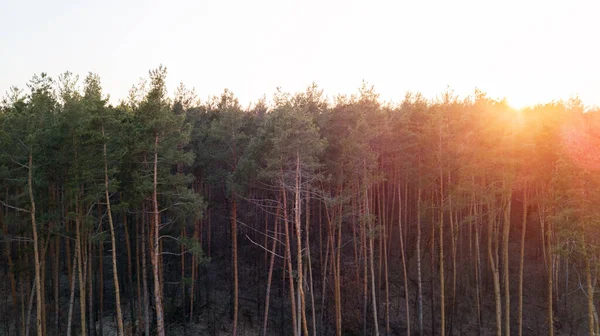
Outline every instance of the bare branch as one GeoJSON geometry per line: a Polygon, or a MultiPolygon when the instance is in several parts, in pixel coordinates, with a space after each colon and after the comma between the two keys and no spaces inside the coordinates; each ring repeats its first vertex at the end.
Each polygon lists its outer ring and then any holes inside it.
{"type": "Polygon", "coordinates": [[[174,240],[179,241],[179,238],[168,235],[161,235],[163,236],[159,236],[159,240],[163,238],[169,238],[174,240]]]}
{"type": "Polygon", "coordinates": [[[5,207],[13,209],[17,211],[28,213],[30,213],[30,211],[25,209],[14,206],[12,206],[0,200],[0,204],[4,205],[5,207]]]}
{"type": "Polygon", "coordinates": [[[262,245],[255,242],[247,235],[246,236],[246,237],[249,241],[255,245],[256,245],[263,249],[269,253],[273,254],[273,255],[283,259],[285,258],[272,251],[262,245]]]}

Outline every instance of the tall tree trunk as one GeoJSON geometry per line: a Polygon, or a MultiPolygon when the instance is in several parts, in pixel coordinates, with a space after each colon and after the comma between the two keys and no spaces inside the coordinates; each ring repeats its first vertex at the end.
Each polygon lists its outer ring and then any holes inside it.
{"type": "Polygon", "coordinates": [[[160,265],[160,246],[159,242],[160,220],[160,216],[158,206],[157,194],[158,164],[158,152],[159,138],[156,133],[154,144],[153,183],[152,203],[153,211],[153,222],[154,226],[153,231],[153,251],[151,254],[151,261],[153,268],[154,286],[155,306],[156,314],[157,332],[158,336],[164,336],[165,334],[164,318],[163,313],[161,284],[159,271],[160,265]]]}
{"type": "MultiPolygon", "coordinates": [[[[103,270],[104,250],[104,245],[102,242],[98,247],[98,257],[100,262],[98,263],[99,269],[98,280],[98,290],[97,290],[99,298],[98,317],[100,321],[103,321],[104,313],[103,315],[104,307],[104,274],[103,270]]],[[[99,334],[102,336],[103,334],[103,323],[99,323],[99,334]]]]}
{"type": "MultiPolygon", "coordinates": [[[[53,268],[54,274],[54,308],[55,312],[54,316],[55,320],[54,322],[55,326],[55,333],[57,336],[60,332],[60,295],[59,291],[60,285],[60,269],[59,271],[60,263],[60,236],[56,235],[54,244],[54,264],[53,268]]],[[[9,265],[11,264],[9,259],[9,265]]]]}
{"type": "MultiPolygon", "coordinates": [[[[67,330],[66,335],[68,336],[72,336],[71,330],[72,324],[72,319],[74,307],[75,282],[76,280],[75,278],[76,272],[72,272],[70,284],[70,292],[69,307],[67,325],[67,330]]],[[[74,266],[77,260],[77,255],[76,252],[73,256],[73,264],[74,266]]]]}
{"type": "Polygon", "coordinates": [[[526,181],[523,187],[523,202],[522,225],[521,239],[520,258],[519,272],[518,295],[518,336],[522,336],[523,303],[523,276],[524,264],[525,242],[526,233],[527,225],[527,194],[528,196],[527,187],[526,181]]]}
{"type": "Polygon", "coordinates": [[[406,334],[411,336],[411,328],[410,309],[408,289],[409,284],[408,281],[405,253],[404,241],[403,237],[402,218],[402,190],[400,184],[398,184],[398,193],[399,205],[398,224],[400,244],[400,249],[402,265],[403,270],[404,290],[405,301],[406,317],[406,334]]]}
{"type": "Polygon", "coordinates": [[[418,318],[419,336],[424,336],[423,321],[423,307],[422,284],[422,273],[421,250],[421,197],[422,195],[421,180],[419,175],[419,181],[417,201],[417,239],[416,244],[417,266],[417,284],[418,288],[417,299],[418,318]]]}
{"type": "MultiPolygon", "coordinates": [[[[435,292],[434,288],[435,282],[435,259],[436,253],[435,249],[436,235],[435,226],[436,228],[435,221],[436,221],[434,212],[431,216],[430,245],[430,277],[429,281],[430,289],[430,300],[431,334],[434,336],[436,335],[436,327],[435,304],[435,292]]],[[[433,191],[430,196],[430,208],[433,209],[435,208],[435,196],[433,191]]]]}
{"type": "MultiPolygon", "coordinates": [[[[371,224],[371,220],[369,217],[370,213],[369,212],[368,202],[367,181],[365,180],[364,192],[365,202],[365,211],[368,228],[369,255],[370,268],[371,288],[371,295],[373,315],[374,329],[374,335],[379,336],[379,328],[377,312],[377,307],[376,292],[375,283],[374,260],[374,248],[373,244],[374,236],[374,229],[371,224]]],[[[366,166],[365,169],[366,172],[366,166]]]]}
{"type": "MultiPolygon", "coordinates": [[[[550,336],[554,336],[553,299],[553,272],[552,253],[551,249],[552,245],[551,226],[549,222],[546,228],[546,246],[545,248],[548,262],[547,279],[547,312],[549,331],[550,336]]],[[[583,238],[584,260],[585,258],[588,296],[588,311],[589,315],[590,329],[589,328],[590,335],[594,335],[594,323],[592,311],[593,311],[593,292],[589,264],[589,258],[586,253],[585,238],[583,238]]]]}
{"type": "MultiPolygon", "coordinates": [[[[119,336],[124,336],[124,330],[120,297],[120,289],[118,277],[116,247],[116,241],[110,201],[109,188],[108,168],[107,149],[106,141],[104,141],[103,146],[104,175],[105,197],[111,238],[111,251],[113,271],[113,278],[116,304],[116,316],[119,336]]],[[[104,125],[102,125],[102,136],[105,137],[104,125]]],[[[130,266],[130,262],[128,259],[129,270],[131,270],[130,266]]]]}
{"type": "Polygon", "coordinates": [[[445,264],[444,253],[444,180],[442,158],[441,131],[441,126],[440,128],[440,168],[439,166],[440,172],[439,176],[440,180],[439,193],[440,191],[439,228],[439,270],[440,292],[440,336],[446,336],[445,329],[446,324],[445,313],[445,287],[444,264],[445,264]]]}
{"type": "Polygon", "coordinates": [[[290,290],[290,296],[291,310],[293,330],[293,336],[299,336],[297,330],[298,322],[296,316],[296,303],[294,286],[293,273],[291,249],[290,244],[291,246],[290,234],[288,224],[287,201],[287,197],[283,179],[283,173],[281,174],[282,184],[281,188],[283,204],[284,220],[283,222],[285,230],[285,258],[287,262],[287,267],[290,290]]]}
{"type": "Polygon", "coordinates": [[[146,206],[147,205],[143,204],[142,209],[142,219],[141,232],[142,244],[141,248],[142,254],[142,281],[143,285],[144,313],[144,327],[145,335],[150,335],[150,321],[151,319],[149,309],[150,302],[149,295],[147,268],[147,259],[146,252],[148,248],[147,239],[147,233],[145,229],[147,220],[146,219],[146,206]]]}
{"type": "MultiPolygon", "coordinates": [[[[25,309],[26,305],[25,303],[26,299],[26,295],[25,291],[28,286],[29,278],[27,274],[25,274],[25,279],[20,284],[20,288],[21,310],[21,334],[24,336],[27,328],[28,330],[28,324],[26,327],[26,320],[25,309]]],[[[18,243],[18,260],[19,264],[27,266],[27,258],[24,258],[24,254],[22,251],[22,247],[23,243],[18,243]]]]}
{"type": "Polygon", "coordinates": [[[75,198],[76,202],[75,206],[77,211],[76,219],[76,246],[77,262],[79,286],[80,310],[81,334],[82,336],[86,336],[86,323],[85,319],[86,315],[85,298],[86,294],[85,287],[84,272],[86,264],[82,261],[83,257],[83,247],[81,227],[81,210],[79,202],[79,190],[77,190],[75,198]]]}
{"type": "MultiPolygon", "coordinates": [[[[337,231],[333,230],[334,233],[337,232],[337,243],[334,241],[332,241],[332,250],[336,250],[336,253],[332,253],[332,257],[335,257],[335,275],[334,282],[336,294],[336,310],[337,308],[336,317],[336,325],[339,326],[338,331],[341,336],[342,328],[342,315],[341,282],[341,262],[342,240],[342,223],[343,203],[340,203],[338,207],[338,214],[339,222],[337,226],[337,231]]],[[[343,185],[340,185],[340,187],[338,192],[339,196],[343,194],[343,185]]]]}
{"type": "MultiPolygon", "coordinates": [[[[368,234],[367,229],[367,218],[364,218],[362,222],[361,229],[362,260],[363,262],[363,336],[367,336],[368,306],[368,281],[369,277],[368,268],[368,260],[369,262],[367,247],[368,234]]],[[[362,201],[363,205],[363,212],[365,211],[364,208],[368,201],[365,196],[362,196],[366,199],[362,201]]],[[[342,251],[338,251],[339,254],[342,251]]]]}
{"type": "Polygon", "coordinates": [[[237,205],[236,196],[232,194],[231,219],[230,217],[231,224],[232,246],[232,253],[233,275],[233,292],[234,297],[233,304],[233,326],[232,335],[237,336],[238,309],[238,271],[237,248],[237,205]]]}
{"type": "Polygon", "coordinates": [[[316,324],[315,299],[314,301],[314,289],[311,252],[309,236],[310,230],[310,197],[307,192],[306,203],[306,213],[305,224],[306,236],[305,234],[306,241],[305,245],[307,250],[308,274],[309,278],[308,277],[311,302],[312,328],[313,334],[315,336],[317,335],[316,324]]]}
{"type": "MultiPolygon", "coordinates": [[[[586,283],[586,287],[588,318],[588,330],[590,335],[596,335],[595,319],[594,317],[595,313],[594,300],[594,290],[593,286],[591,266],[590,257],[587,252],[587,248],[584,234],[581,239],[582,248],[585,262],[586,283]]],[[[552,280],[548,280],[548,318],[550,334],[553,335],[552,305],[552,280]]]]}
{"type": "MultiPolygon", "coordinates": [[[[480,290],[481,282],[481,271],[480,248],[480,221],[478,220],[474,223],[475,229],[475,273],[476,295],[476,301],[477,317],[478,331],[481,335],[482,324],[481,311],[481,288],[480,290]]],[[[473,193],[472,199],[473,207],[475,207],[475,198],[473,193]]],[[[477,218],[478,214],[477,212],[474,213],[475,218],[477,218]]],[[[477,211],[476,208],[473,210],[477,211]]]]}
{"type": "MultiPolygon", "coordinates": [[[[333,243],[333,236],[331,228],[332,226],[328,216],[327,216],[329,227],[328,233],[326,241],[325,255],[323,259],[323,266],[321,269],[321,306],[322,308],[320,316],[320,329],[323,333],[324,327],[323,329],[324,316],[327,312],[327,308],[325,304],[325,300],[327,296],[327,285],[327,281],[328,263],[330,259],[329,254],[331,247],[333,243]]],[[[341,324],[338,324],[338,320],[336,314],[336,336],[341,336],[341,324]]],[[[328,215],[328,208],[326,205],[326,212],[328,215]]],[[[337,315],[337,304],[335,310],[337,315]]],[[[327,325],[324,326],[327,328],[327,325]]],[[[320,207],[321,210],[321,204],[320,207]]]]}
{"type": "MultiPolygon", "coordinates": [[[[454,214],[452,200],[452,193],[450,192],[448,196],[448,206],[449,204],[451,238],[450,243],[451,243],[452,265],[452,295],[451,312],[449,329],[452,336],[453,330],[453,323],[455,315],[456,298],[457,276],[457,240],[459,235],[458,222],[458,214],[454,214]]],[[[448,185],[451,185],[451,175],[449,170],[447,174],[448,178],[448,185]]]]}
{"type": "Polygon", "coordinates": [[[140,230],[139,217],[136,212],[135,219],[135,235],[136,249],[135,256],[136,266],[137,300],[137,326],[136,324],[137,335],[140,336],[142,329],[142,307],[143,295],[141,289],[141,280],[140,253],[141,255],[140,248],[141,243],[140,238],[140,230]]]}
{"type": "MultiPolygon", "coordinates": [[[[298,293],[300,298],[297,309],[302,322],[302,329],[305,335],[309,335],[308,330],[305,311],[306,304],[305,303],[304,284],[303,273],[302,250],[301,218],[301,203],[300,172],[301,174],[300,165],[300,157],[298,152],[296,155],[296,165],[295,188],[295,223],[297,243],[297,251],[298,293]]],[[[300,331],[298,334],[301,335],[300,331]]]]}
{"type": "MultiPolygon", "coordinates": [[[[497,262],[497,258],[494,257],[493,248],[493,237],[495,234],[494,224],[495,220],[495,216],[493,206],[490,206],[488,217],[488,235],[487,244],[488,256],[490,267],[492,271],[494,290],[495,303],[496,321],[496,336],[502,336],[502,319],[501,296],[500,286],[499,273],[497,262]]],[[[494,247],[497,249],[497,246],[494,247]]]]}
{"type": "Polygon", "coordinates": [[[88,307],[89,314],[88,315],[88,326],[89,330],[88,335],[92,336],[96,336],[95,329],[94,309],[93,300],[93,275],[92,271],[93,265],[93,244],[89,243],[87,249],[87,261],[88,259],[86,273],[87,277],[88,307]]]}
{"type": "Polygon", "coordinates": [[[31,223],[33,235],[34,252],[35,272],[36,303],[37,302],[36,314],[37,336],[43,336],[42,314],[43,306],[41,284],[40,264],[39,245],[39,240],[37,231],[36,216],[36,209],[33,191],[33,180],[32,175],[33,163],[32,154],[30,151],[28,158],[28,184],[30,204],[30,209],[31,223]]]}
{"type": "Polygon", "coordinates": [[[272,246],[271,251],[267,282],[264,313],[261,336],[266,336],[268,328],[268,320],[270,301],[270,297],[272,277],[275,260],[277,245],[278,236],[278,232],[279,212],[281,208],[277,207],[274,223],[274,233],[272,246]]]}
{"type": "Polygon", "coordinates": [[[127,258],[128,284],[128,290],[125,292],[128,294],[128,298],[130,309],[130,317],[131,325],[134,326],[135,317],[134,292],[133,276],[131,255],[132,251],[131,244],[131,237],[129,233],[129,226],[127,218],[127,212],[122,212],[123,220],[123,226],[125,235],[127,258]]]}
{"type": "MultiPolygon", "coordinates": [[[[383,227],[382,235],[383,249],[380,253],[380,255],[383,255],[383,266],[384,270],[383,274],[385,290],[385,312],[386,334],[388,336],[390,335],[390,318],[389,285],[388,258],[388,234],[389,236],[387,225],[388,227],[387,214],[385,204],[382,196],[382,229],[383,227]]],[[[385,188],[383,188],[385,192],[385,188]]]]}
{"type": "MultiPolygon", "coordinates": [[[[193,322],[194,306],[195,283],[196,271],[198,268],[195,255],[192,255],[191,270],[191,275],[190,298],[190,315],[189,320],[191,324],[193,322]]],[[[195,241],[199,241],[199,223],[201,219],[197,219],[195,223],[193,236],[195,241]]]]}
{"type": "Polygon", "coordinates": [[[506,204],[504,211],[503,232],[503,264],[505,300],[505,334],[510,336],[510,294],[509,259],[509,251],[510,217],[511,208],[512,200],[512,188],[511,186],[507,197],[506,204]]]}

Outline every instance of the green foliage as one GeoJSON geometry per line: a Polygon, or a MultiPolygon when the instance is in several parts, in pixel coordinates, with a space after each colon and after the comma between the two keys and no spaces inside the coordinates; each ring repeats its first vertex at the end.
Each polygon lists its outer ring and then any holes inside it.
{"type": "Polygon", "coordinates": [[[210,258],[205,255],[200,242],[196,240],[192,237],[180,237],[179,240],[180,244],[184,246],[188,252],[195,256],[198,265],[202,265],[210,262],[210,258]]]}

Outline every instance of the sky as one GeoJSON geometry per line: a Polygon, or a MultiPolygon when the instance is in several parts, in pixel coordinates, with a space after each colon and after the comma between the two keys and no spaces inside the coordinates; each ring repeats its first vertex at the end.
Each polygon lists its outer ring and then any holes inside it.
{"type": "Polygon", "coordinates": [[[220,94],[226,88],[232,90],[244,106],[266,94],[269,99],[278,87],[289,92],[302,91],[314,81],[331,97],[339,93],[354,94],[363,80],[374,86],[384,100],[400,102],[407,91],[420,92],[430,99],[450,88],[462,98],[478,88],[495,98],[506,98],[511,105],[520,107],[578,95],[586,105],[600,105],[600,47],[598,43],[600,2],[573,0],[519,1],[453,0],[365,1],[343,0],[254,0],[170,1],[114,0],[92,1],[58,0],[0,0],[0,94],[4,95],[10,86],[24,87],[33,74],[45,72],[54,77],[67,70],[84,77],[90,71],[101,75],[104,90],[114,103],[127,96],[130,88],[161,63],[168,68],[168,90],[173,93],[180,82],[195,90],[201,99],[220,94]]]}

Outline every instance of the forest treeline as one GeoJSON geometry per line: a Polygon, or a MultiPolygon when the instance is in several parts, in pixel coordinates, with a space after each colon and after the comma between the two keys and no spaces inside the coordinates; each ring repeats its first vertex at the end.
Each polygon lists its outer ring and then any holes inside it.
{"type": "Polygon", "coordinates": [[[180,85],[172,97],[166,90],[166,69],[161,66],[132,88],[128,97],[116,105],[109,104],[98,75],[90,74],[80,83],[77,76],[67,72],[54,80],[45,74],[35,75],[24,90],[10,89],[1,104],[0,115],[1,333],[11,335],[148,335],[189,334],[368,335],[512,335],[599,334],[597,291],[600,205],[600,113],[586,109],[577,98],[517,110],[476,90],[471,96],[459,99],[450,90],[431,100],[419,94],[406,94],[400,104],[382,103],[373,87],[363,84],[355,94],[328,100],[315,83],[296,95],[277,90],[270,104],[263,98],[245,109],[229,90],[206,101],[199,101],[194,91],[180,85]]]}

